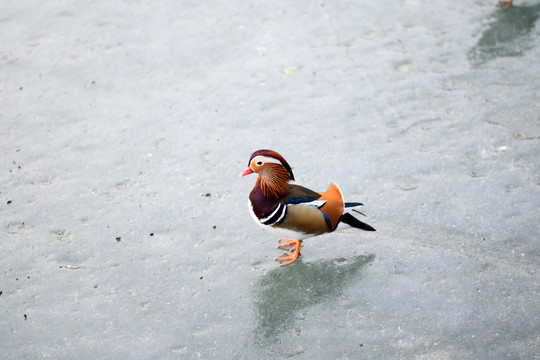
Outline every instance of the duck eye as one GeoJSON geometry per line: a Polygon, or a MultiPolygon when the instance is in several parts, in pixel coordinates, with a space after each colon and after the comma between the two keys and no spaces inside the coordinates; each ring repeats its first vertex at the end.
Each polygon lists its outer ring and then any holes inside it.
{"type": "Polygon", "coordinates": [[[263,163],[262,161],[257,161],[256,165],[260,166],[264,164],[263,163]]]}

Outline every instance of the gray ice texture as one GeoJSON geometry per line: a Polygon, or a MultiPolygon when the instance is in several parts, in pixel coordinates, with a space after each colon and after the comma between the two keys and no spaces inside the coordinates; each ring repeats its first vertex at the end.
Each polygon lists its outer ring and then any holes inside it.
{"type": "Polygon", "coordinates": [[[0,359],[540,359],[540,27],[540,2],[517,1],[507,10],[496,7],[496,0],[266,1],[27,0],[0,3],[0,359]],[[378,229],[375,233],[348,230],[305,240],[302,260],[279,268],[276,236],[260,229],[250,218],[246,202],[256,176],[238,178],[254,149],[276,149],[293,165],[297,183],[322,192],[332,180],[340,186],[348,201],[363,201],[364,220],[378,229]]]}

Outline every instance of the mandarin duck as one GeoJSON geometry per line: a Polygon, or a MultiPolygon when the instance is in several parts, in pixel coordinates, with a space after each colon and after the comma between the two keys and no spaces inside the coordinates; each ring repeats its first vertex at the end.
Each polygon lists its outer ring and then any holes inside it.
{"type": "Polygon", "coordinates": [[[363,204],[356,202],[344,202],[342,193],[339,187],[332,181],[326,191],[319,193],[302,186],[290,183],[294,178],[292,169],[284,158],[275,151],[263,149],[255,151],[249,159],[248,166],[239,176],[245,176],[257,172],[258,177],[249,197],[249,209],[254,221],[263,228],[280,236],[278,248],[286,250],[283,255],[275,258],[283,266],[293,263],[301,254],[300,249],[304,239],[326,233],[333,232],[340,224],[340,228],[353,227],[368,231],[376,231],[373,227],[359,220],[349,212],[353,211],[362,214],[356,209],[363,204]]]}

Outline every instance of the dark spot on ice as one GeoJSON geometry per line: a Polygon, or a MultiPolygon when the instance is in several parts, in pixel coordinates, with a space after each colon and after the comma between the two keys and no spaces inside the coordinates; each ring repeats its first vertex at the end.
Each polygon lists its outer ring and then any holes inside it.
{"type": "Polygon", "coordinates": [[[0,291],[0,295],[2,295],[3,291],[0,291]]]}
{"type": "Polygon", "coordinates": [[[12,200],[8,200],[7,203],[8,205],[12,203],[12,200]]]}
{"type": "Polygon", "coordinates": [[[201,281],[203,278],[203,276],[201,276],[200,279],[201,281]]]}
{"type": "Polygon", "coordinates": [[[216,229],[218,227],[215,225],[214,224],[213,229],[216,229]]]}
{"type": "Polygon", "coordinates": [[[471,177],[475,178],[484,177],[485,177],[485,175],[477,174],[477,173],[473,171],[472,173],[471,171],[471,177]]]}
{"type": "Polygon", "coordinates": [[[150,236],[154,236],[154,233],[150,233],[150,236]]]}
{"type": "Polygon", "coordinates": [[[27,316],[28,315],[24,314],[24,319],[27,320],[27,316]]]}
{"type": "Polygon", "coordinates": [[[211,197],[211,194],[210,193],[206,193],[205,196],[206,197],[211,197]]]}
{"type": "Polygon", "coordinates": [[[98,286],[98,284],[96,284],[92,287],[97,288],[98,286]]]}
{"type": "Polygon", "coordinates": [[[121,241],[121,237],[116,237],[116,241],[119,242],[121,241]]]}

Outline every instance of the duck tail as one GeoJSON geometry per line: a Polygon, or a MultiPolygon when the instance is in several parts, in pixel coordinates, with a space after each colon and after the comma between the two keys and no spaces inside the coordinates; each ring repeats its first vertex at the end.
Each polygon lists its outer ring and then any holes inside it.
{"type": "Polygon", "coordinates": [[[373,227],[368,224],[361,221],[356,218],[349,213],[346,213],[341,216],[340,221],[352,227],[358,228],[367,231],[376,231],[373,227]]]}

